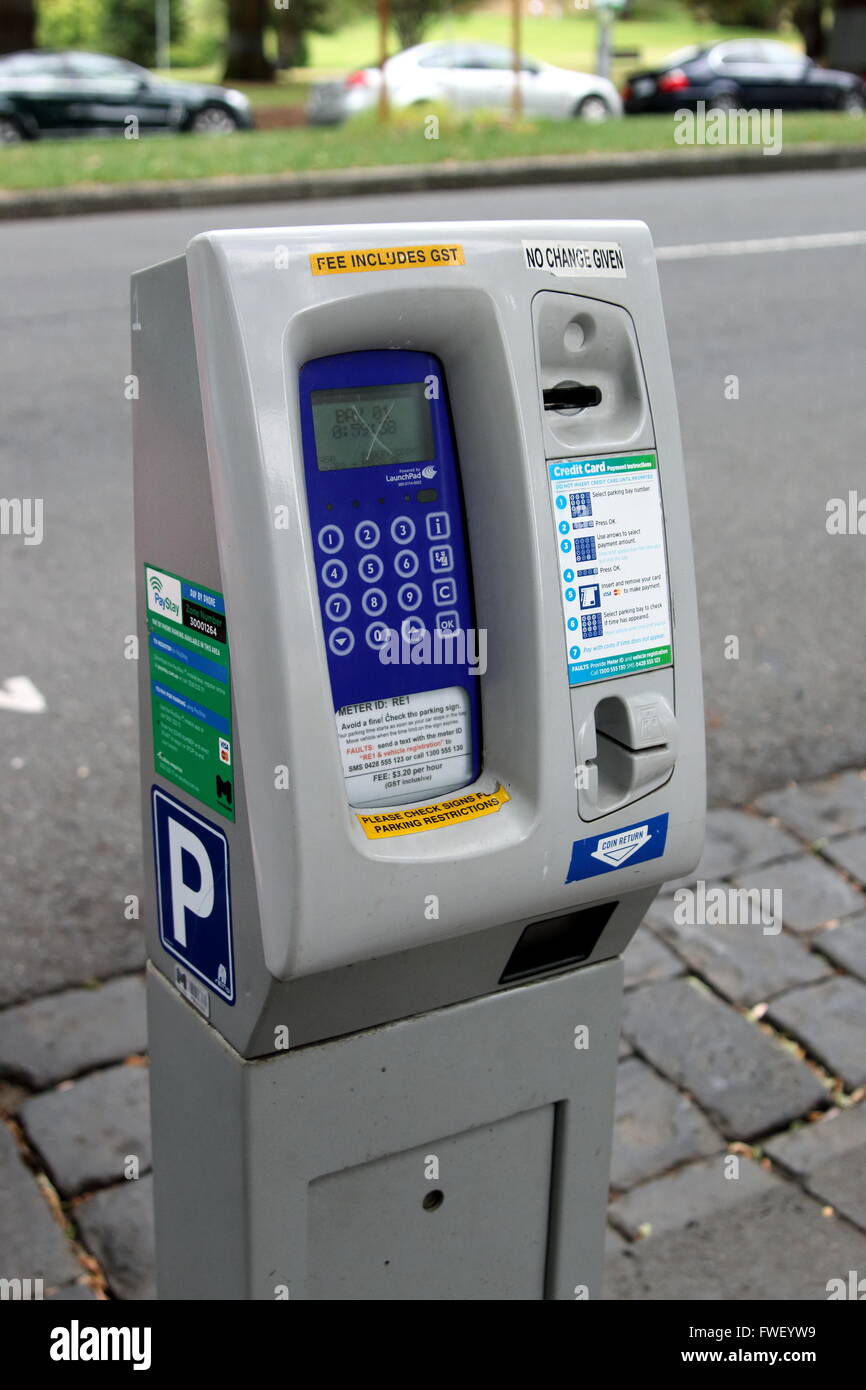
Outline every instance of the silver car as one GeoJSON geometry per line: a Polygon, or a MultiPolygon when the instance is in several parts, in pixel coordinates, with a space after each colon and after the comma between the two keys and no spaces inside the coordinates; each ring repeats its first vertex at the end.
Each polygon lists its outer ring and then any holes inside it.
{"type": "MultiPolygon", "coordinates": [[[[385,63],[385,77],[390,103],[395,108],[444,104],[461,113],[480,109],[507,110],[511,105],[514,80],[512,52],[504,47],[480,43],[435,42],[418,45],[393,56],[385,63]]],[[[553,119],[578,118],[595,122],[622,115],[622,101],[612,82],[603,78],[524,58],[519,73],[525,115],[553,119]]],[[[309,124],[334,124],[377,105],[381,75],[375,66],[354,71],[342,81],[314,85],[306,108],[309,124]]]]}

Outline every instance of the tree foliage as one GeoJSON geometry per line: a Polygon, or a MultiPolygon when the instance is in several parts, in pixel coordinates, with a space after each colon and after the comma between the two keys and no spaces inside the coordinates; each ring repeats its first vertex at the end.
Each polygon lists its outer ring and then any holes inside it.
{"type": "MultiPolygon", "coordinates": [[[[103,37],[102,46],[105,51],[151,68],[156,61],[156,29],[154,0],[102,0],[103,12],[102,31],[103,37]]],[[[169,9],[171,39],[175,40],[181,38],[184,20],[182,0],[170,0],[169,9]]]]}
{"type": "Polygon", "coordinates": [[[278,67],[285,69],[304,67],[309,62],[308,37],[309,33],[330,33],[337,26],[338,20],[333,0],[290,0],[284,7],[275,1],[273,19],[277,39],[278,67]]]}
{"type": "Polygon", "coordinates": [[[778,29],[786,7],[784,0],[687,0],[691,9],[699,12],[705,17],[722,26],[743,27],[772,31],[778,29]]]}

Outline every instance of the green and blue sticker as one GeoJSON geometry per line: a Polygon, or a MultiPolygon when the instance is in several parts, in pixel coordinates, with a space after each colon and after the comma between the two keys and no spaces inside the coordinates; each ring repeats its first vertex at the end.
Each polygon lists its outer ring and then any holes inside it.
{"type": "Polygon", "coordinates": [[[166,570],[146,564],[147,635],[155,770],[161,777],[230,821],[234,821],[233,742],[229,644],[224,600],[221,593],[193,583],[166,570]]]}

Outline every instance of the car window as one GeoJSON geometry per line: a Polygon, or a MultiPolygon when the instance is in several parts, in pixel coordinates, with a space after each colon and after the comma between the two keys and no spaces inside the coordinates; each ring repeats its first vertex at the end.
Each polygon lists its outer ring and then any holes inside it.
{"type": "Polygon", "coordinates": [[[455,45],[448,45],[434,50],[428,53],[418,61],[418,66],[425,68],[449,69],[458,65],[458,59],[461,53],[467,51],[455,45]]]}
{"type": "Polygon", "coordinates": [[[3,78],[16,77],[55,76],[63,71],[63,61],[60,55],[35,53],[24,53],[0,60],[0,74],[3,78]]]}
{"type": "Polygon", "coordinates": [[[715,61],[724,66],[744,64],[764,63],[766,58],[759,43],[733,43],[717,49],[714,54],[715,61]]]}
{"type": "Polygon", "coordinates": [[[689,62],[699,57],[706,51],[703,47],[692,45],[680,49],[668,55],[664,58],[659,66],[663,69],[678,66],[683,63],[689,62]]]}
{"type": "Polygon", "coordinates": [[[802,67],[804,62],[804,55],[800,52],[786,44],[775,42],[764,42],[759,45],[763,52],[764,60],[775,65],[783,65],[798,68],[802,67]]]}
{"type": "Polygon", "coordinates": [[[68,69],[77,77],[94,79],[105,78],[127,78],[144,75],[144,70],[122,60],[108,56],[84,53],[69,53],[66,60],[68,69]]]}
{"type": "Polygon", "coordinates": [[[475,50],[472,62],[466,65],[487,70],[513,70],[513,54],[508,50],[493,46],[489,47],[479,47],[475,50]]]}

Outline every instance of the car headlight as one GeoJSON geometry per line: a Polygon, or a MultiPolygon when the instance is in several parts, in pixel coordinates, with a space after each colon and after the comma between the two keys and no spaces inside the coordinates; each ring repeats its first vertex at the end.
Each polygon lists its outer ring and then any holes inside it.
{"type": "Polygon", "coordinates": [[[224,98],[228,104],[244,109],[249,109],[250,105],[250,101],[246,95],[240,91],[235,89],[224,89],[223,94],[224,98]]]}

